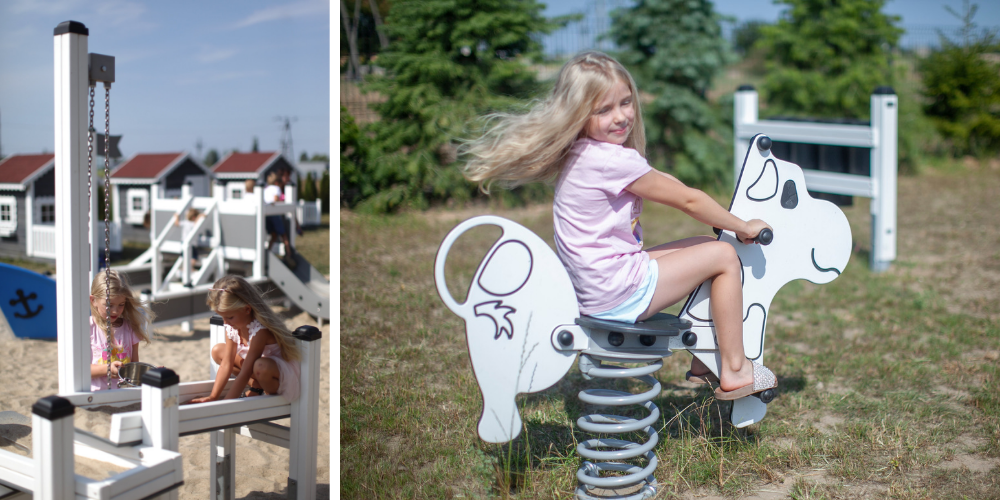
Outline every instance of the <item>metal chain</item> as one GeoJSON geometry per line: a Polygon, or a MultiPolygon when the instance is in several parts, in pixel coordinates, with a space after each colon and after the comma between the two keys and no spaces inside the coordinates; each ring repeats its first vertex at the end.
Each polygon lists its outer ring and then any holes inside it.
{"type": "Polygon", "coordinates": [[[108,386],[110,389],[112,380],[111,371],[112,355],[113,327],[110,316],[111,299],[110,292],[110,237],[109,214],[110,190],[110,160],[109,156],[110,134],[110,85],[105,82],[105,137],[104,152],[105,162],[104,211],[105,241],[105,281],[106,289],[105,302],[108,342],[108,386]]]}

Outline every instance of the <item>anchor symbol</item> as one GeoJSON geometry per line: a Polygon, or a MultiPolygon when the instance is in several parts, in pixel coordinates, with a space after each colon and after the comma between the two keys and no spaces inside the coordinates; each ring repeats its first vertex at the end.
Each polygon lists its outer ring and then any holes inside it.
{"type": "Polygon", "coordinates": [[[37,295],[33,292],[26,296],[21,288],[16,291],[18,296],[17,300],[13,299],[9,300],[9,304],[12,306],[20,302],[23,306],[26,314],[22,314],[15,312],[13,316],[23,319],[28,319],[38,315],[43,308],[43,305],[39,305],[36,310],[32,311],[28,305],[28,301],[37,298],[37,295]]]}

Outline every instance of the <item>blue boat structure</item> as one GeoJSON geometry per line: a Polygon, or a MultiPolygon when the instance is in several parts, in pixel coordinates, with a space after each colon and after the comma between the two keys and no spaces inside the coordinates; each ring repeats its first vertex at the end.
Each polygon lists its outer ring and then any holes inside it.
{"type": "Polygon", "coordinates": [[[0,262],[0,308],[15,336],[20,338],[43,339],[57,339],[56,294],[56,281],[50,277],[23,268],[0,262]]]}

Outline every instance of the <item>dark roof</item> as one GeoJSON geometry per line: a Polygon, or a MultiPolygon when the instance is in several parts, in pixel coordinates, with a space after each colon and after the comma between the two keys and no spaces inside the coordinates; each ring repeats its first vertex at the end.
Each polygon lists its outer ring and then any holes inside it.
{"type": "Polygon", "coordinates": [[[255,152],[245,153],[233,152],[227,156],[212,168],[213,173],[218,174],[242,174],[259,175],[265,168],[276,160],[281,154],[277,152],[255,152]]]}
{"type": "Polygon", "coordinates": [[[112,179],[157,179],[167,173],[167,168],[179,162],[187,154],[182,152],[169,153],[137,154],[117,167],[111,175],[112,179]]]}
{"type": "Polygon", "coordinates": [[[16,154],[7,157],[0,161],[0,184],[22,184],[34,174],[44,167],[54,165],[54,154],[16,154]]]}

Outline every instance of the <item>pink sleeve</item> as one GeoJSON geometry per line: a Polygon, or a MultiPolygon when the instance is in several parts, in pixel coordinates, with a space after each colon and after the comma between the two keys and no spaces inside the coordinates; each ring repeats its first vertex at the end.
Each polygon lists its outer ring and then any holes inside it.
{"type": "Polygon", "coordinates": [[[630,184],[652,170],[646,159],[641,156],[638,152],[630,148],[620,147],[612,154],[602,170],[603,181],[602,188],[613,196],[619,196],[630,184]]]}

